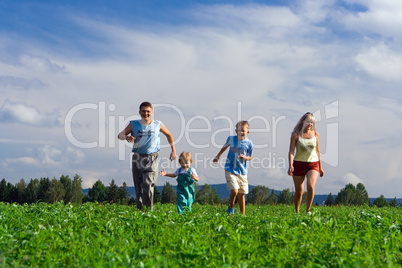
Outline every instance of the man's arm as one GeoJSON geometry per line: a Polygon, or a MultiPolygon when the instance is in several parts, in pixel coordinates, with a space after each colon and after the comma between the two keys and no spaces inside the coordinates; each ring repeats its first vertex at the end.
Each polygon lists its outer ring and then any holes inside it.
{"type": "Polygon", "coordinates": [[[121,140],[125,140],[131,143],[134,141],[135,137],[134,137],[128,134],[131,134],[132,128],[131,124],[129,123],[127,127],[122,131],[118,134],[118,139],[121,140]]]}
{"type": "Polygon", "coordinates": [[[174,143],[174,140],[172,134],[170,132],[162,122],[161,124],[160,131],[165,135],[167,139],[169,144],[170,144],[171,148],[170,160],[172,161],[177,158],[176,154],[176,151],[174,143]]]}

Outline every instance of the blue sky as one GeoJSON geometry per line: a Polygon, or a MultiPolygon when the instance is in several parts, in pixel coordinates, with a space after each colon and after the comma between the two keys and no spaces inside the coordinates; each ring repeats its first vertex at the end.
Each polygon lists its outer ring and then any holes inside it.
{"type": "MultiPolygon", "coordinates": [[[[113,178],[119,185],[124,181],[133,186],[130,172],[129,145],[116,140],[117,133],[132,119],[138,118],[138,106],[145,99],[155,104],[155,118],[164,122],[176,139],[178,152],[189,150],[193,153],[194,165],[200,176],[200,183],[224,183],[223,168],[210,163],[239,119],[250,120],[251,126],[249,138],[257,145],[254,151],[254,162],[250,164],[249,183],[279,190],[293,187],[292,178],[286,175],[290,133],[299,118],[307,111],[314,112],[321,139],[325,176],[319,179],[316,188],[317,194],[337,193],[348,183],[363,182],[370,196],[402,197],[402,181],[399,173],[401,153],[399,139],[402,123],[401,93],[402,53],[401,44],[402,4],[397,1],[350,0],[345,1],[311,1],[12,1],[0,1],[0,177],[16,184],[22,177],[27,181],[34,178],[79,174],[84,179],[83,187],[90,187],[98,178],[108,185],[113,178]]],[[[166,141],[162,136],[161,166],[174,171],[178,162],[168,163],[166,141]]],[[[159,177],[157,185],[163,185],[168,179],[159,177]]]]}

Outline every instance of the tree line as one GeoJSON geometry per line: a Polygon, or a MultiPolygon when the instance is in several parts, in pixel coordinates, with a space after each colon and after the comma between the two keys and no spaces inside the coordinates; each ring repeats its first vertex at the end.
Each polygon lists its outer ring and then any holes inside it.
{"type": "MultiPolygon", "coordinates": [[[[76,174],[73,179],[66,175],[62,175],[59,180],[55,178],[51,179],[47,177],[36,179],[31,179],[27,184],[23,178],[15,185],[3,179],[0,183],[0,202],[16,203],[23,204],[25,203],[30,204],[40,202],[54,203],[62,201],[66,204],[71,203],[79,204],[87,202],[112,203],[123,205],[135,205],[135,198],[130,195],[127,184],[123,182],[122,186],[118,186],[113,179],[109,186],[105,186],[100,180],[96,181],[91,188],[89,188],[87,194],[83,194],[82,187],[82,178],[76,174]]],[[[396,198],[387,202],[384,196],[382,195],[374,200],[373,204],[371,204],[366,190],[363,184],[360,183],[355,186],[352,184],[348,184],[334,197],[330,192],[324,204],[328,206],[337,205],[355,206],[368,205],[373,205],[379,207],[389,206],[394,207],[400,206],[396,198]]],[[[277,195],[274,190],[264,186],[259,185],[252,188],[247,197],[247,204],[262,205],[293,204],[293,193],[288,189],[284,189],[277,195]]],[[[195,202],[204,205],[208,204],[213,205],[222,204],[226,205],[229,201],[228,198],[221,199],[217,193],[215,187],[205,184],[200,188],[198,184],[195,184],[195,189],[196,195],[195,202]]],[[[172,185],[167,181],[160,192],[156,186],[154,189],[154,203],[176,203],[177,195],[172,185]]],[[[302,202],[306,201],[306,194],[304,192],[302,202]]]]}
{"type": "Polygon", "coordinates": [[[31,179],[28,183],[23,179],[14,185],[3,178],[0,184],[0,202],[16,203],[23,204],[29,204],[41,202],[54,203],[62,201],[66,204],[71,203],[79,204],[87,202],[105,202],[121,204],[129,204],[130,200],[130,194],[126,183],[124,182],[122,186],[118,187],[113,179],[109,186],[105,186],[100,180],[96,181],[93,186],[89,189],[87,194],[83,194],[82,183],[82,178],[76,174],[72,180],[68,175],[62,175],[60,179],[45,177],[38,179],[31,179]]]}
{"type": "Polygon", "coordinates": [[[0,202],[18,203],[21,204],[28,203],[28,204],[40,202],[54,203],[56,202],[63,201],[66,203],[82,203],[83,196],[82,189],[82,178],[76,174],[72,180],[69,176],[62,175],[58,181],[56,178],[50,179],[46,177],[38,179],[31,179],[28,184],[24,179],[22,179],[14,185],[3,178],[0,184],[0,202]]]}

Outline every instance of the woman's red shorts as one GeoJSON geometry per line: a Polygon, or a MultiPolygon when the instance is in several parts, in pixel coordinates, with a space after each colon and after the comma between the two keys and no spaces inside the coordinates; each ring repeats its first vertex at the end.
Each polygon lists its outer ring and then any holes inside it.
{"type": "Polygon", "coordinates": [[[293,164],[294,169],[293,174],[293,176],[305,176],[309,170],[315,170],[319,172],[319,162],[308,162],[294,161],[293,164]]]}

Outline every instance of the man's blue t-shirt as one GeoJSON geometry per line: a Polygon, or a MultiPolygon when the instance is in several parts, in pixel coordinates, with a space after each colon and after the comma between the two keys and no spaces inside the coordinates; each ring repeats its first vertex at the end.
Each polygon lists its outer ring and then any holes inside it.
{"type": "Polygon", "coordinates": [[[142,125],[139,120],[134,120],[130,122],[132,129],[131,135],[135,138],[132,150],[132,152],[140,154],[148,155],[160,151],[160,132],[161,122],[154,120],[148,125],[142,125]]]}
{"type": "Polygon", "coordinates": [[[238,156],[242,154],[246,156],[252,156],[252,151],[253,145],[252,141],[247,138],[243,140],[239,140],[236,136],[229,136],[224,146],[229,146],[229,150],[227,158],[225,165],[225,170],[237,175],[247,175],[248,172],[247,167],[247,161],[243,159],[238,159],[238,156]]]}

